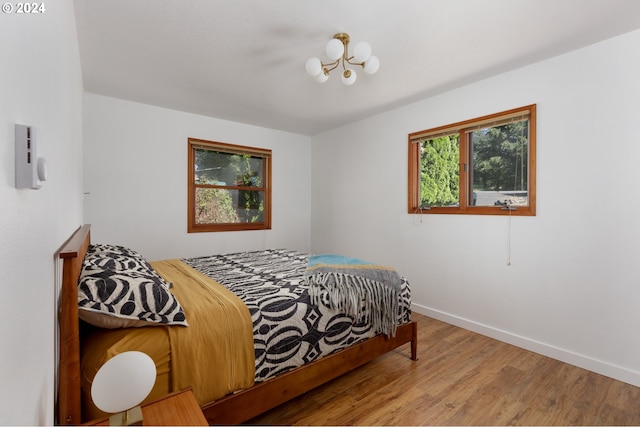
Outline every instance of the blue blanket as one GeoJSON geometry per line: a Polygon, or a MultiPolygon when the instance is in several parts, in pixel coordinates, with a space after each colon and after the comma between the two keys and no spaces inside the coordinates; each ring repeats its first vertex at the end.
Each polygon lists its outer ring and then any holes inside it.
{"type": "Polygon", "coordinates": [[[401,286],[401,279],[398,273],[392,268],[349,257],[328,254],[310,256],[305,274],[305,279],[308,283],[312,304],[322,304],[352,317],[359,321],[369,321],[376,332],[394,336],[398,325],[398,317],[399,297],[401,286]]]}

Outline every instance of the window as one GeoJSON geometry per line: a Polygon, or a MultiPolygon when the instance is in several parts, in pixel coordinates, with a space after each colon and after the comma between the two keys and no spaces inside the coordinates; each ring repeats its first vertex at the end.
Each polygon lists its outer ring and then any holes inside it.
{"type": "Polygon", "coordinates": [[[267,229],[271,229],[271,150],[241,146],[189,138],[188,143],[188,232],[233,231],[267,229]]]}
{"type": "Polygon", "coordinates": [[[536,204],[536,104],[436,128],[409,134],[408,213],[436,213],[534,216],[536,204]]]}

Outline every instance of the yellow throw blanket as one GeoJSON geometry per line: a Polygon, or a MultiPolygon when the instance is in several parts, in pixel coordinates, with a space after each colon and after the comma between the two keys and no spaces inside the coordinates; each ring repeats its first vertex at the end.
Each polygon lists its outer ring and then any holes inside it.
{"type": "Polygon", "coordinates": [[[195,270],[178,259],[151,262],[154,269],[168,281],[174,284],[171,290],[183,307],[189,327],[168,327],[171,349],[171,387],[173,391],[191,387],[200,405],[213,401],[233,392],[252,386],[255,378],[255,358],[251,316],[245,304],[237,296],[220,284],[195,270]]]}

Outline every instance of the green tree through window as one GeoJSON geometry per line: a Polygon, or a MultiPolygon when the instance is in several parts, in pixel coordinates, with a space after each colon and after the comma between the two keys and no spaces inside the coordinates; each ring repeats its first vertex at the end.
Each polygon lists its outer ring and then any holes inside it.
{"type": "Polygon", "coordinates": [[[270,185],[271,151],[263,149],[193,139],[189,139],[189,191],[188,232],[209,231],[220,231],[266,229],[270,228],[270,214],[271,196],[270,185]]]}
{"type": "Polygon", "coordinates": [[[520,108],[410,134],[409,139],[409,213],[439,213],[535,215],[535,187],[536,105],[520,108]]]}
{"type": "Polygon", "coordinates": [[[459,173],[458,169],[459,153],[459,138],[456,134],[432,139],[426,140],[421,143],[421,172],[420,182],[421,206],[442,206],[457,205],[459,198],[459,173]]]}

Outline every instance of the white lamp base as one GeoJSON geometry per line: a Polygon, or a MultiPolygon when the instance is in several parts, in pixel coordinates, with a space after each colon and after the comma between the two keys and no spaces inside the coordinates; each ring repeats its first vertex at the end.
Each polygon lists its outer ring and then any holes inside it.
{"type": "Polygon", "coordinates": [[[109,418],[111,426],[119,426],[142,425],[143,419],[140,405],[123,412],[113,415],[109,418]]]}

